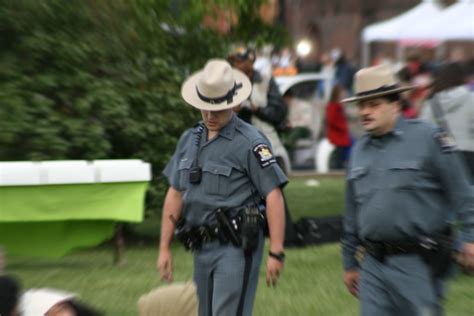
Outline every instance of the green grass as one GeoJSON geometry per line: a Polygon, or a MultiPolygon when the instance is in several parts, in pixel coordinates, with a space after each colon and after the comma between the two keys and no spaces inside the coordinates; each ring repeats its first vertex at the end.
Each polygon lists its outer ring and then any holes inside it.
{"type": "MultiPolygon", "coordinates": [[[[120,268],[112,266],[112,257],[110,249],[100,248],[81,252],[69,255],[59,260],[31,260],[16,258],[10,259],[8,271],[21,279],[24,288],[39,287],[55,287],[78,293],[84,301],[105,311],[106,315],[121,316],[137,315],[137,301],[140,296],[153,288],[161,285],[155,267],[157,249],[150,247],[135,247],[127,250],[126,256],[128,263],[120,268]]],[[[331,244],[323,246],[298,249],[288,249],[285,270],[277,288],[266,288],[264,264],[262,266],[254,313],[258,316],[274,315],[278,316],[297,315],[357,315],[357,301],[346,291],[342,282],[342,271],[338,244],[331,244]]],[[[447,315],[464,316],[472,316],[474,312],[474,281],[466,276],[458,276],[450,282],[450,291],[447,303],[447,315]]],[[[175,267],[175,280],[182,281],[191,279],[192,262],[190,254],[185,252],[178,244],[173,248],[175,267]]]]}
{"type": "MultiPolygon", "coordinates": [[[[123,267],[113,267],[112,262],[112,250],[104,247],[74,253],[58,260],[10,258],[7,271],[21,278],[24,288],[39,287],[55,287],[78,293],[83,300],[101,309],[111,316],[126,316],[137,315],[137,300],[143,294],[156,287],[161,285],[155,267],[157,248],[136,246],[127,249],[126,256],[128,263],[123,267]]],[[[358,303],[346,290],[343,284],[340,251],[338,243],[323,246],[294,249],[288,249],[285,270],[277,289],[267,288],[265,284],[265,263],[261,269],[259,286],[254,311],[255,316],[320,315],[358,315],[358,303]]],[[[322,178],[318,187],[308,187],[304,185],[306,178],[299,178],[290,183],[285,190],[294,221],[303,216],[315,216],[340,214],[343,207],[343,178],[322,178]]],[[[448,316],[474,316],[474,279],[466,276],[458,275],[449,282],[449,294],[446,306],[448,316]]],[[[173,248],[176,280],[183,281],[192,279],[192,256],[176,244],[173,248]]]]}
{"type": "Polygon", "coordinates": [[[295,221],[302,217],[309,216],[319,216],[338,215],[343,213],[344,207],[344,178],[342,177],[313,178],[309,177],[291,179],[290,183],[285,187],[284,191],[292,218],[295,221]],[[306,182],[316,180],[319,184],[316,186],[310,186],[306,185],[306,182]]]}

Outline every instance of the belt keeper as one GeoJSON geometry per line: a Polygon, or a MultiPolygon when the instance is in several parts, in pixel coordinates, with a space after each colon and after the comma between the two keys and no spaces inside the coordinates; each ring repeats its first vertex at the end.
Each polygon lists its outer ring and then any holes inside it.
{"type": "Polygon", "coordinates": [[[276,253],[271,251],[268,252],[269,256],[281,262],[284,262],[285,257],[285,253],[283,252],[276,253]]]}

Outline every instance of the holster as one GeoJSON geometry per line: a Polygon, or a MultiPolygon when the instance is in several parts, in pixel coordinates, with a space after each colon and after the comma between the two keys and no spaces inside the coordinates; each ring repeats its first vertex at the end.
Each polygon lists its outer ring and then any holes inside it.
{"type": "Polygon", "coordinates": [[[433,236],[419,235],[416,240],[407,242],[376,242],[368,241],[363,243],[367,253],[379,261],[383,263],[387,256],[406,254],[416,254],[420,255],[427,265],[431,268],[433,277],[440,278],[446,276],[449,272],[453,262],[452,258],[453,248],[453,240],[450,227],[440,234],[433,236]]]}
{"type": "Polygon", "coordinates": [[[201,249],[203,243],[215,240],[219,240],[222,244],[230,242],[234,247],[241,247],[247,252],[252,252],[257,248],[260,236],[260,230],[262,227],[263,217],[257,206],[246,206],[234,209],[217,209],[215,213],[216,219],[215,223],[193,226],[189,225],[183,217],[178,220],[175,224],[175,236],[184,246],[186,250],[192,251],[201,249]]]}
{"type": "Polygon", "coordinates": [[[224,238],[218,226],[216,225],[210,225],[192,226],[187,224],[185,218],[181,217],[176,224],[175,231],[175,235],[178,240],[182,243],[186,250],[190,250],[192,251],[201,249],[203,243],[206,242],[218,239],[223,240],[224,238]]]}
{"type": "Polygon", "coordinates": [[[431,238],[425,236],[421,236],[418,242],[420,246],[420,254],[426,264],[430,266],[434,277],[438,278],[442,278],[448,275],[453,265],[453,236],[450,228],[444,232],[431,238]]]}
{"type": "Polygon", "coordinates": [[[257,248],[259,240],[260,230],[262,227],[262,218],[261,213],[258,207],[252,205],[239,208],[236,212],[226,211],[219,209],[216,212],[216,216],[223,233],[234,246],[238,247],[242,247],[245,252],[252,252],[257,248]],[[225,213],[237,213],[237,216],[231,218],[225,213]]]}
{"type": "Polygon", "coordinates": [[[245,251],[252,252],[256,249],[258,245],[261,226],[261,213],[257,207],[249,206],[251,207],[245,207],[242,212],[241,230],[242,246],[245,251]]]}

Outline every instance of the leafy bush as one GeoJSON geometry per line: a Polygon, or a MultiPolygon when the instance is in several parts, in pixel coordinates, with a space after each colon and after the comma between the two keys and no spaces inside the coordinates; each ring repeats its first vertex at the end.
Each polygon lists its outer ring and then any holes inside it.
{"type": "MultiPolygon", "coordinates": [[[[165,184],[159,180],[159,174],[173,151],[180,134],[200,117],[198,112],[186,105],[180,96],[180,86],[187,75],[199,68],[211,57],[225,56],[230,37],[222,37],[213,31],[200,27],[203,14],[209,14],[209,4],[222,5],[223,1],[193,2],[189,1],[145,0],[130,1],[126,0],[4,0],[0,5],[0,160],[25,160],[138,158],[150,162],[153,168],[153,178],[147,199],[147,211],[155,212],[161,205],[165,184]]],[[[228,2],[236,8],[244,2],[235,0],[228,2]]]]}

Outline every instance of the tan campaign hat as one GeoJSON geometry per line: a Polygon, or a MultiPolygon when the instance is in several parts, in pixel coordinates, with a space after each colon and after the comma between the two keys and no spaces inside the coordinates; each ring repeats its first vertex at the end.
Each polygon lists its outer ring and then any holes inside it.
{"type": "Polygon", "coordinates": [[[195,73],[188,78],[182,86],[181,93],[184,100],[191,105],[201,110],[214,111],[218,111],[232,108],[240,104],[249,97],[252,89],[250,81],[245,74],[238,70],[231,67],[229,63],[222,59],[210,59],[203,69],[195,73]]]}
{"type": "Polygon", "coordinates": [[[410,90],[416,88],[413,86],[399,86],[390,66],[385,64],[366,68],[364,68],[358,71],[355,76],[355,96],[341,100],[345,103],[354,102],[369,99],[410,90]]]}

